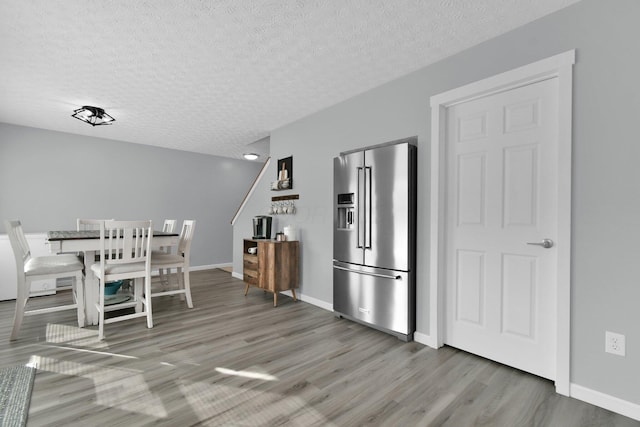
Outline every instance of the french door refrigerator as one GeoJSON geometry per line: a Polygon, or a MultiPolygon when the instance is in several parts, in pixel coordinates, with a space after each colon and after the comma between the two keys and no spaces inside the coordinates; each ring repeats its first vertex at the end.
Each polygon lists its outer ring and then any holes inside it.
{"type": "Polygon", "coordinates": [[[338,316],[362,323],[394,335],[406,341],[412,340],[415,327],[416,163],[416,136],[354,151],[344,152],[334,160],[333,310],[338,316]]]}

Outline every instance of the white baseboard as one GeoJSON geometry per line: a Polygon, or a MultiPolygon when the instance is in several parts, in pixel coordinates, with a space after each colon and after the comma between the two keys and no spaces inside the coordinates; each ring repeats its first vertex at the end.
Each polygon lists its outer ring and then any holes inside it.
{"type": "Polygon", "coordinates": [[[570,384],[570,396],[574,398],[603,408],[609,410],[636,420],[640,421],[640,405],[612,396],[575,384],[570,384]]]}
{"type": "Polygon", "coordinates": [[[414,332],[414,341],[419,342],[417,343],[423,344],[432,348],[437,349],[437,345],[431,337],[432,336],[419,332],[415,331],[417,332],[414,332]]]}
{"type": "MultiPolygon", "coordinates": [[[[296,293],[297,299],[318,307],[324,309],[328,311],[333,312],[333,305],[324,301],[311,297],[302,293],[298,291],[296,293]]],[[[235,272],[231,273],[234,278],[241,280],[243,280],[243,274],[235,272]]],[[[292,298],[293,296],[290,290],[286,291],[279,292],[292,298]]]]}
{"type": "MultiPolygon", "coordinates": [[[[306,302],[310,304],[326,310],[333,312],[333,305],[326,302],[306,295],[300,292],[297,292],[296,295],[299,300],[306,302]]],[[[282,294],[292,297],[291,291],[283,291],[282,294]]]]}
{"type": "MultiPolygon", "coordinates": [[[[308,303],[323,309],[333,312],[333,308],[332,304],[326,302],[306,295],[299,292],[297,292],[297,298],[300,300],[308,303]]],[[[199,266],[193,266],[189,269],[192,271],[202,270],[232,266],[232,262],[227,264],[219,264],[199,266]]],[[[243,274],[233,271],[231,273],[232,277],[243,281],[243,274]]],[[[291,291],[283,291],[281,293],[292,297],[291,291]]]]}
{"type": "Polygon", "coordinates": [[[331,312],[333,312],[333,304],[302,294],[301,296],[302,300],[308,303],[313,305],[331,312]]]}
{"type": "Polygon", "coordinates": [[[232,263],[223,263],[219,264],[202,265],[198,266],[190,266],[190,271],[196,271],[212,269],[228,267],[232,267],[232,263]]]}

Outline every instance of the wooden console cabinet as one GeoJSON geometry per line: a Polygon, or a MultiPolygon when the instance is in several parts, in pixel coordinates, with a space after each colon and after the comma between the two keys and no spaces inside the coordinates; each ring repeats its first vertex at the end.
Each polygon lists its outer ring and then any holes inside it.
{"type": "Polygon", "coordinates": [[[295,290],[299,285],[299,241],[283,241],[252,239],[244,239],[243,250],[243,279],[246,283],[245,296],[251,286],[256,286],[266,291],[272,292],[274,296],[274,307],[277,306],[277,300],[279,291],[291,290],[295,302],[297,299],[295,290]],[[257,248],[257,254],[251,254],[247,251],[253,247],[257,248]]]}

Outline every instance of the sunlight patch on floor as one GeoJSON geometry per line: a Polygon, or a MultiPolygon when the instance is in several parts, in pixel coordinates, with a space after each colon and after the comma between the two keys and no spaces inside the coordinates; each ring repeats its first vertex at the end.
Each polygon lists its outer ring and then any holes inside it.
{"type": "Polygon", "coordinates": [[[151,392],[141,372],[135,370],[109,367],[66,361],[61,361],[56,359],[34,355],[29,362],[31,366],[35,366],[41,370],[93,380],[96,399],[96,404],[126,411],[139,413],[158,418],[167,418],[167,412],[160,398],[155,394],[151,392]]]}
{"type": "Polygon", "coordinates": [[[98,340],[98,334],[97,330],[94,330],[65,325],[49,323],[46,326],[46,331],[45,333],[46,341],[50,343],[63,344],[101,349],[108,348],[107,342],[98,340]]]}
{"type": "Polygon", "coordinates": [[[308,405],[302,398],[294,396],[284,396],[277,393],[246,389],[223,385],[205,383],[201,382],[189,383],[183,381],[179,386],[181,391],[198,417],[202,425],[209,426],[231,425],[242,426],[273,425],[283,423],[296,426],[335,426],[320,413],[308,405]]]}
{"type": "Polygon", "coordinates": [[[254,371],[238,371],[230,369],[220,367],[216,367],[215,370],[219,373],[226,375],[238,376],[246,378],[263,380],[266,381],[277,381],[278,378],[267,373],[260,372],[254,371]]]}
{"type": "Polygon", "coordinates": [[[201,363],[193,358],[189,353],[189,352],[172,347],[163,353],[162,359],[164,360],[160,363],[166,366],[200,366],[201,363]]]}

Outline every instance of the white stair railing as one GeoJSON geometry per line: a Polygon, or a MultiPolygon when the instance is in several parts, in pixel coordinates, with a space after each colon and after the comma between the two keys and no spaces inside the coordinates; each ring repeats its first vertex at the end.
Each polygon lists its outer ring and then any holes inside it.
{"type": "Polygon", "coordinates": [[[259,182],[266,171],[270,162],[271,158],[270,156],[265,162],[262,167],[242,201],[231,221],[231,225],[234,225],[237,218],[238,218],[247,202],[259,182]]]}

